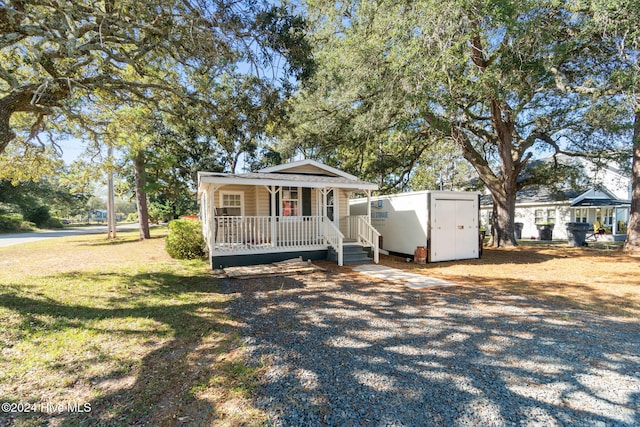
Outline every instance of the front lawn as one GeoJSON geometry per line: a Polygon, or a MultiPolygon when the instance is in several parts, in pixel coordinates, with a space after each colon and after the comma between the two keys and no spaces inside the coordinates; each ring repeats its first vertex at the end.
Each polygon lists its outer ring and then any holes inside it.
{"type": "MultiPolygon", "coordinates": [[[[253,407],[253,392],[266,366],[247,366],[244,362],[239,323],[248,319],[231,319],[224,312],[234,296],[222,291],[205,261],[181,262],[170,259],[164,249],[165,228],[154,228],[151,241],[138,242],[137,231],[119,233],[116,241],[106,241],[103,235],[85,235],[54,239],[0,249],[0,403],[10,404],[0,412],[0,425],[34,426],[39,425],[256,425],[269,424],[265,413],[253,407]]],[[[446,290],[473,303],[478,294],[491,290],[548,301],[550,308],[566,305],[604,314],[624,316],[626,321],[636,322],[640,315],[640,260],[615,251],[555,246],[531,246],[512,249],[486,250],[482,259],[418,265],[393,257],[381,257],[384,263],[464,285],[446,290]]],[[[326,282],[344,279],[344,272],[353,279],[353,285],[367,289],[369,278],[327,262],[326,282]]],[[[270,283],[269,279],[255,279],[232,285],[241,290],[270,283]]],[[[419,291],[406,289],[406,293],[440,292],[437,288],[419,291]]],[[[273,297],[286,290],[274,288],[273,297]]]]}
{"type": "Polygon", "coordinates": [[[245,366],[239,354],[241,349],[240,340],[233,321],[223,314],[231,296],[220,293],[205,261],[179,262],[169,259],[164,250],[165,229],[155,229],[151,241],[138,242],[137,231],[120,233],[117,241],[107,242],[102,234],[57,239],[0,249],[0,322],[3,332],[0,336],[0,402],[9,403],[0,414],[0,425],[9,424],[20,426],[41,425],[44,420],[64,425],[132,425],[215,424],[220,425],[261,424],[265,416],[251,406],[249,396],[256,379],[256,369],[245,366]]]}

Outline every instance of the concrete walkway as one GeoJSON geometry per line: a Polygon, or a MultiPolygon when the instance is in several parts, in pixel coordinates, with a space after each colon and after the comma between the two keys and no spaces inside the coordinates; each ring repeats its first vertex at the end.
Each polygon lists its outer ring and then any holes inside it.
{"type": "Polygon", "coordinates": [[[402,284],[413,289],[420,289],[439,286],[449,286],[454,285],[453,283],[415,273],[408,272],[403,270],[378,264],[371,264],[367,265],[360,265],[353,268],[354,271],[380,279],[402,284]]]}

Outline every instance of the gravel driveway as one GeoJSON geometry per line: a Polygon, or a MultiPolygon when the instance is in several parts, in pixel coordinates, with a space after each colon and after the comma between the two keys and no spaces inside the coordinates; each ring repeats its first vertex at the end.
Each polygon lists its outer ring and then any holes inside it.
{"type": "Polygon", "coordinates": [[[256,405],[269,413],[276,426],[328,425],[337,426],[640,426],[640,324],[638,319],[613,318],[559,306],[528,297],[510,295],[482,286],[413,290],[353,273],[345,268],[333,272],[296,277],[222,281],[226,290],[236,295],[229,313],[241,322],[250,363],[269,366],[258,390],[256,405]]]}

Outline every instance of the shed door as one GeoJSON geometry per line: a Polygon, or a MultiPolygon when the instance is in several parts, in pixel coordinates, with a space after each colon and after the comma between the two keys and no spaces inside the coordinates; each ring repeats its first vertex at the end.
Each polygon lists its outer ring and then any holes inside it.
{"type": "Polygon", "coordinates": [[[437,199],[432,203],[431,216],[431,230],[430,261],[441,261],[461,259],[477,258],[478,245],[477,210],[476,203],[472,200],[455,200],[437,199]]]}
{"type": "Polygon", "coordinates": [[[458,200],[456,207],[456,259],[478,258],[479,237],[479,233],[477,221],[478,210],[476,202],[471,200],[458,200]]]}
{"type": "Polygon", "coordinates": [[[456,233],[456,200],[437,200],[433,203],[431,215],[432,225],[430,252],[430,261],[440,261],[456,259],[455,235],[456,233]]]}

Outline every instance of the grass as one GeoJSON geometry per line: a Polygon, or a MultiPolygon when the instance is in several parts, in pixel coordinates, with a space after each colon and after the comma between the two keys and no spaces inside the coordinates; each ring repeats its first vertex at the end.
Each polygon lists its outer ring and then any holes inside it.
{"type": "MultiPolygon", "coordinates": [[[[138,242],[136,231],[119,233],[116,241],[106,241],[103,235],[85,235],[54,239],[0,249],[0,402],[18,403],[90,405],[90,413],[43,411],[20,414],[0,413],[0,425],[32,426],[49,425],[268,425],[267,416],[251,404],[263,368],[245,365],[238,324],[224,313],[232,296],[221,292],[206,261],[180,262],[169,258],[164,250],[165,228],[153,228],[151,241],[138,242]]],[[[532,245],[511,249],[486,249],[481,259],[418,265],[391,257],[383,257],[381,262],[462,284],[455,291],[472,299],[479,288],[493,288],[516,295],[526,295],[560,304],[637,320],[640,316],[640,259],[622,254],[619,250],[567,247],[560,245],[532,245]]],[[[297,329],[296,323],[280,323],[283,329],[297,329]]]]}
{"type": "Polygon", "coordinates": [[[90,413],[44,412],[17,414],[0,413],[0,425],[33,426],[52,421],[62,425],[129,425],[133,424],[170,425],[181,423],[195,425],[265,424],[265,415],[251,406],[251,393],[256,384],[258,368],[245,366],[236,324],[223,313],[232,296],[220,293],[205,261],[178,262],[169,258],[164,251],[165,229],[154,229],[151,241],[139,242],[135,231],[120,233],[117,241],[107,242],[102,235],[88,235],[57,239],[0,249],[0,324],[4,325],[0,339],[0,402],[29,402],[33,404],[90,404],[90,413]]]}

